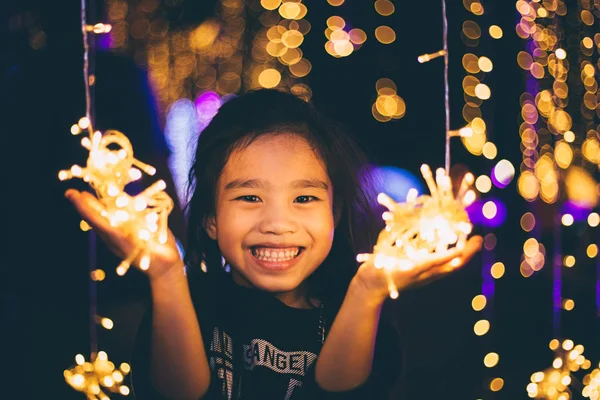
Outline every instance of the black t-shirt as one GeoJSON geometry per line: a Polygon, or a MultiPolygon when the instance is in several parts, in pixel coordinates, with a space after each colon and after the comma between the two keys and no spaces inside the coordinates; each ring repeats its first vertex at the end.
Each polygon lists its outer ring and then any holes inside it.
{"type": "MultiPolygon", "coordinates": [[[[326,392],[319,388],[314,379],[316,362],[321,346],[322,335],[319,327],[322,313],[320,308],[312,309],[300,309],[289,307],[267,293],[239,286],[233,282],[228,274],[202,274],[198,276],[188,276],[192,298],[199,321],[203,340],[211,372],[211,384],[208,392],[202,399],[263,399],[286,400],[313,399],[386,399],[393,384],[399,378],[401,361],[398,335],[391,325],[380,319],[372,371],[368,381],[352,391],[337,393],[326,392]]],[[[132,363],[133,388],[137,400],[157,400],[164,399],[153,387],[149,378],[151,323],[150,311],[140,326],[132,363]]],[[[325,319],[325,338],[333,322],[325,319]]]]}

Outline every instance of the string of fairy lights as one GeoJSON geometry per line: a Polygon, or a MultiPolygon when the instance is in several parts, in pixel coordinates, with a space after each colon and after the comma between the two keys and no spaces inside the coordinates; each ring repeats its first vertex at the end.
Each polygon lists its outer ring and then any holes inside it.
{"type": "MultiPolygon", "coordinates": [[[[88,35],[109,33],[113,27],[109,24],[88,25],[87,21],[86,0],[81,0],[81,23],[83,39],[83,74],[85,91],[86,115],[71,127],[71,135],[78,135],[86,131],[89,134],[81,139],[81,145],[89,151],[86,166],[73,165],[69,170],[60,170],[58,177],[61,181],[74,178],[80,178],[89,184],[104,208],[102,214],[112,226],[117,228],[134,243],[134,247],[116,269],[117,275],[124,275],[135,261],[143,271],[150,268],[152,261],[150,255],[151,249],[158,245],[166,243],[168,238],[167,219],[173,207],[173,201],[164,191],[166,185],[164,181],[159,180],[135,196],[128,194],[125,189],[128,184],[142,178],[142,172],[153,176],[156,171],[153,167],[134,158],[131,143],[123,133],[111,129],[103,133],[94,129],[94,105],[91,87],[95,85],[96,79],[93,73],[93,52],[95,48],[95,38],[90,41],[88,35]]],[[[91,400],[105,400],[109,398],[107,393],[130,394],[130,388],[124,384],[125,377],[131,370],[129,364],[123,363],[117,368],[104,351],[98,351],[98,346],[95,327],[97,323],[107,329],[112,329],[114,324],[111,319],[96,314],[97,295],[95,290],[96,282],[104,280],[105,274],[103,270],[95,268],[95,252],[91,245],[90,252],[91,274],[90,301],[90,360],[86,361],[82,354],[76,355],[74,366],[64,371],[64,378],[72,388],[83,393],[91,400]]],[[[92,228],[83,220],[80,225],[82,231],[88,231],[92,228]]],[[[95,240],[95,236],[91,235],[91,240],[95,240]]]]}
{"type": "MultiPolygon", "coordinates": [[[[531,210],[521,217],[521,228],[532,235],[524,242],[521,269],[522,275],[527,278],[539,272],[548,264],[552,266],[553,326],[555,339],[550,342],[550,349],[555,353],[552,366],[531,376],[531,383],[526,387],[530,398],[567,400],[578,394],[591,399],[600,399],[600,366],[587,373],[593,363],[583,356],[584,347],[564,338],[565,330],[562,313],[574,310],[576,301],[566,296],[572,274],[569,270],[575,267],[578,248],[564,238],[574,234],[578,236],[577,245],[584,241],[587,259],[597,258],[598,250],[592,228],[598,227],[599,219],[596,210],[600,187],[594,177],[599,164],[600,154],[598,120],[600,116],[598,83],[596,76],[599,64],[600,34],[596,33],[598,3],[582,0],[568,4],[563,1],[536,1],[520,0],[515,3],[520,16],[515,32],[526,42],[526,48],[518,54],[517,63],[527,74],[527,90],[521,97],[521,147],[523,156],[518,183],[519,194],[532,205],[531,210]],[[559,214],[545,225],[539,210],[548,209],[551,204],[559,214]],[[553,242],[541,243],[541,237],[550,237],[553,242]],[[592,243],[585,244],[585,238],[591,238],[592,243]]],[[[589,289],[595,291],[596,307],[599,308],[600,284],[589,289]]],[[[596,269],[596,280],[600,279],[600,269],[596,269]]]]}

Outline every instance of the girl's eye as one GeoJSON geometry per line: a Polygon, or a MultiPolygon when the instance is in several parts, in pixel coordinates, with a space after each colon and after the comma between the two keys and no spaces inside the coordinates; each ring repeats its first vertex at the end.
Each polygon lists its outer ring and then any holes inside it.
{"type": "Polygon", "coordinates": [[[318,200],[319,199],[314,196],[298,196],[295,200],[295,202],[300,203],[307,203],[318,200]]]}
{"type": "Polygon", "coordinates": [[[257,196],[252,195],[248,195],[246,196],[241,196],[236,199],[237,200],[239,200],[247,202],[259,202],[260,200],[261,199],[257,196]]]}

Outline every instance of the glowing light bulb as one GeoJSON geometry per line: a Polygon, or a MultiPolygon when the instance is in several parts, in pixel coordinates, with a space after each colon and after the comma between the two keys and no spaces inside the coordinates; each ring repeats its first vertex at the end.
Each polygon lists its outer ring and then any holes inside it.
{"type": "Polygon", "coordinates": [[[437,52],[430,54],[424,54],[419,56],[418,58],[418,62],[420,63],[424,63],[432,60],[439,57],[444,56],[445,56],[447,52],[445,50],[441,50],[437,52]]]}

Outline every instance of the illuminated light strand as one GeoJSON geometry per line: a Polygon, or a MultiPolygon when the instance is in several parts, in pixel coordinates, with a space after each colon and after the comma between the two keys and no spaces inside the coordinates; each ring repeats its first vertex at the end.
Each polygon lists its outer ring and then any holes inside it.
{"type": "Polygon", "coordinates": [[[473,229],[465,210],[475,199],[475,194],[470,188],[474,180],[473,174],[465,174],[455,198],[453,195],[451,181],[445,170],[441,168],[437,170],[434,178],[429,166],[423,164],[421,171],[431,194],[418,196],[415,189],[410,189],[405,203],[397,203],[384,193],[379,194],[377,201],[389,210],[382,215],[386,226],[381,232],[372,253],[357,254],[357,262],[372,262],[375,267],[385,271],[390,297],[395,299],[399,294],[391,276],[392,271],[408,271],[417,264],[444,254],[452,246],[462,249],[465,245],[468,236],[473,229]]]}
{"type": "Polygon", "coordinates": [[[86,362],[84,356],[79,354],[75,357],[76,365],[64,371],[64,377],[66,381],[72,388],[85,394],[88,400],[108,400],[109,398],[105,391],[116,393],[126,396],[130,394],[130,388],[124,384],[124,379],[131,369],[128,363],[122,363],[117,369],[113,363],[108,360],[108,356],[104,351],[100,351],[93,362],[86,362]]]}
{"type": "MultiPolygon", "coordinates": [[[[163,191],[166,185],[163,181],[157,182],[133,198],[124,192],[125,185],[142,177],[139,169],[151,175],[156,172],[154,168],[135,159],[131,144],[125,135],[117,131],[107,131],[104,135],[98,131],[94,131],[94,107],[91,86],[95,84],[95,76],[89,74],[94,65],[90,63],[90,45],[88,41],[88,34],[94,33],[98,34],[111,32],[112,26],[99,23],[91,27],[87,22],[86,0],[81,0],[80,7],[81,31],[83,38],[83,71],[85,94],[85,117],[81,118],[77,124],[71,127],[71,134],[76,135],[87,129],[89,135],[81,140],[81,145],[89,151],[86,168],[74,165],[68,170],[59,171],[58,176],[61,181],[73,178],[80,178],[89,183],[105,208],[103,215],[109,219],[111,225],[121,227],[126,234],[135,232],[141,242],[145,242],[146,246],[137,246],[144,250],[156,236],[159,243],[165,243],[167,239],[167,217],[173,206],[173,201],[163,191]],[[148,233],[141,236],[143,230],[148,233]]],[[[97,282],[104,279],[104,271],[96,269],[96,234],[91,230],[89,259],[90,263],[90,293],[89,320],[91,362],[86,362],[83,356],[79,354],[75,358],[77,365],[64,371],[64,378],[71,387],[85,394],[88,400],[105,400],[110,399],[102,388],[110,392],[128,395],[131,390],[123,384],[124,376],[130,372],[130,366],[124,362],[118,370],[103,351],[98,352],[96,324],[100,324],[108,330],[114,326],[112,319],[96,315],[97,303],[97,282]]],[[[149,267],[149,258],[144,254],[139,265],[149,267]]],[[[85,231],[92,228],[86,223],[79,226],[85,231]]]]}

